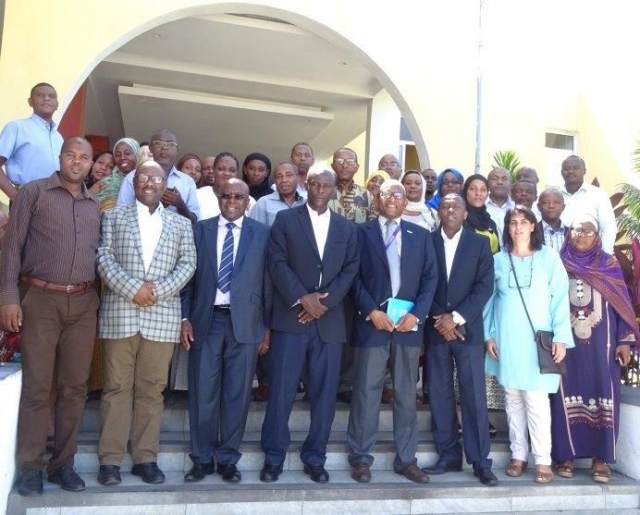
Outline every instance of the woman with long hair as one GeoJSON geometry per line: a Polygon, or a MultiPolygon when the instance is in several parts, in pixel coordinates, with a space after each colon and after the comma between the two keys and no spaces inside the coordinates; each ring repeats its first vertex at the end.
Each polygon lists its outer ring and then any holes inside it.
{"type": "Polygon", "coordinates": [[[541,374],[534,331],[552,331],[552,356],[555,363],[559,363],[564,359],[567,347],[574,347],[569,316],[568,278],[558,252],[542,244],[542,237],[536,229],[536,216],[525,206],[517,206],[506,214],[502,251],[494,256],[495,284],[493,297],[485,307],[484,316],[487,357],[485,363],[487,373],[495,376],[505,389],[506,405],[511,454],[511,461],[504,472],[511,477],[519,477],[526,471],[530,437],[535,464],[535,482],[548,483],[554,478],[551,466],[551,412],[548,394],[557,392],[560,384],[560,374],[541,374]]]}

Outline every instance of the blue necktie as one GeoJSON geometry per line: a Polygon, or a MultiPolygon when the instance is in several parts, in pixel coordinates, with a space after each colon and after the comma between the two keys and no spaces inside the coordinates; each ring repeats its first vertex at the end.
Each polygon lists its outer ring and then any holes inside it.
{"type": "Polygon", "coordinates": [[[400,285],[400,258],[395,231],[396,231],[397,223],[393,220],[387,220],[386,224],[385,245],[387,245],[386,251],[389,267],[392,292],[392,296],[395,297],[399,291],[400,285]]]}
{"type": "Polygon", "coordinates": [[[228,230],[224,240],[223,245],[218,276],[218,288],[221,292],[226,294],[230,290],[231,276],[233,269],[233,258],[234,242],[233,231],[235,224],[230,222],[226,224],[228,230]]]}

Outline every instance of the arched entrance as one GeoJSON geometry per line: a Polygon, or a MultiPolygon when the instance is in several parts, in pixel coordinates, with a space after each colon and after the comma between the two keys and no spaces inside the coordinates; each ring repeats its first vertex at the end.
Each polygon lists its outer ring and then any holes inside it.
{"type": "Polygon", "coordinates": [[[207,155],[228,149],[240,156],[260,149],[277,161],[286,159],[293,142],[308,141],[315,148],[318,161],[328,158],[335,149],[350,142],[359,146],[363,171],[372,169],[381,154],[399,148],[401,123],[397,115],[398,130],[391,133],[387,127],[379,127],[385,136],[371,139],[377,129],[375,112],[379,105],[402,114],[414,140],[422,163],[428,165],[428,157],[412,112],[388,74],[359,46],[328,26],[303,14],[270,6],[210,2],[206,5],[170,11],[131,28],[95,55],[73,85],[81,91],[86,78],[85,133],[106,135],[112,141],[125,134],[144,141],[155,128],[167,126],[177,133],[183,151],[207,155]],[[390,98],[393,106],[379,101],[381,97],[390,98]]]}

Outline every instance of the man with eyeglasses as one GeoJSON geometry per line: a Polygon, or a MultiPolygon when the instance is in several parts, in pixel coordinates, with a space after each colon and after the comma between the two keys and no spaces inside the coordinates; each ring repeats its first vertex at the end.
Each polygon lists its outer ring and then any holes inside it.
{"type": "Polygon", "coordinates": [[[349,457],[352,478],[359,482],[371,482],[372,450],[377,438],[383,381],[389,361],[394,385],[393,429],[396,454],[393,464],[394,471],[412,481],[425,484],[430,479],[416,464],[417,445],[416,380],[418,373],[418,361],[423,342],[424,323],[429,313],[438,281],[436,258],[431,235],[426,229],[401,219],[402,213],[408,203],[404,186],[397,180],[391,179],[384,182],[376,199],[379,218],[358,226],[358,241],[360,253],[360,268],[350,292],[358,312],[355,324],[355,380],[347,436],[347,442],[351,450],[349,457]],[[404,303],[404,309],[395,316],[392,312],[396,303],[404,303]]]}
{"type": "Polygon", "coordinates": [[[402,168],[397,157],[392,154],[385,154],[379,161],[378,169],[386,171],[389,175],[391,179],[400,180],[402,173],[402,168]]]}
{"type": "Polygon", "coordinates": [[[167,188],[166,170],[154,161],[147,161],[131,174],[135,190],[135,204],[115,208],[103,214],[101,238],[97,261],[98,272],[106,288],[103,294],[98,327],[100,337],[104,339],[104,385],[100,408],[101,427],[98,448],[100,467],[97,480],[103,486],[115,485],[121,483],[120,468],[131,435],[130,450],[133,463],[132,474],[151,484],[163,483],[165,478],[157,463],[161,419],[163,411],[163,391],[167,382],[169,365],[176,343],[180,341],[181,317],[180,292],[192,276],[196,267],[196,253],[191,225],[188,219],[164,208],[161,200],[167,188]]]}
{"type": "MultiPolygon", "coordinates": [[[[172,132],[166,129],[159,129],[150,137],[150,148],[155,162],[161,166],[165,172],[167,179],[166,190],[161,200],[164,207],[181,215],[194,222],[200,217],[200,208],[197,196],[195,183],[191,177],[180,171],[174,166],[178,155],[178,145],[176,137],[172,132]]],[[[133,179],[134,174],[128,173],[124,179],[117,200],[117,206],[127,206],[135,203],[136,195],[134,190],[133,179]]]]}
{"type": "Polygon", "coordinates": [[[189,407],[192,469],[185,475],[185,482],[200,481],[217,470],[225,482],[239,482],[242,476],[236,465],[241,457],[240,449],[251,396],[251,388],[258,352],[268,351],[270,342],[269,319],[273,292],[267,269],[267,249],[270,233],[268,226],[246,217],[245,213],[249,203],[249,187],[239,179],[233,178],[221,185],[219,195],[220,215],[197,223],[194,228],[198,259],[196,273],[193,280],[182,292],[182,316],[181,343],[189,353],[189,407]]]}
{"type": "MultiPolygon", "coordinates": [[[[359,168],[356,152],[348,148],[342,148],[335,151],[333,158],[332,167],[338,178],[338,184],[328,206],[331,210],[358,224],[365,222],[374,216],[371,212],[369,201],[370,197],[366,189],[355,183],[353,179],[359,168]]],[[[338,389],[338,400],[345,403],[350,403],[353,385],[353,351],[351,346],[348,342],[343,348],[341,366],[340,383],[338,389]]],[[[352,302],[348,298],[345,302],[348,341],[350,342],[355,312],[352,302]]]]}
{"type": "Polygon", "coordinates": [[[334,172],[326,170],[321,172],[310,172],[308,176],[308,204],[278,212],[272,228],[268,251],[269,271],[274,284],[274,297],[271,321],[272,335],[270,366],[271,395],[268,402],[262,429],[261,445],[265,455],[264,466],[259,476],[262,482],[276,482],[282,472],[290,440],[288,423],[304,362],[308,362],[308,391],[310,403],[310,431],[301,448],[300,457],[304,465],[304,471],[314,482],[327,483],[330,476],[324,468],[327,444],[335,414],[336,396],[342,347],[347,338],[343,301],[357,272],[359,260],[355,225],[333,212],[327,207],[338,181],[334,172]]]}
{"type": "Polygon", "coordinates": [[[502,245],[502,236],[504,229],[504,221],[506,213],[516,205],[510,197],[510,191],[511,187],[509,171],[501,167],[494,167],[488,175],[489,195],[486,202],[487,211],[492,219],[496,224],[498,232],[499,240],[502,245]]]}

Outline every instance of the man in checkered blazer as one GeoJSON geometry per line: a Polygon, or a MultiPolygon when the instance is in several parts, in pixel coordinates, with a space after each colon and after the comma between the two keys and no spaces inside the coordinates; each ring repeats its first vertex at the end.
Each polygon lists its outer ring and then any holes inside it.
{"type": "Polygon", "coordinates": [[[150,160],[139,167],[134,176],[136,203],[104,212],[100,246],[98,250],[98,272],[106,286],[99,317],[99,336],[105,339],[105,382],[100,409],[101,428],[98,449],[100,464],[98,480],[103,485],[117,485],[121,480],[119,470],[130,434],[131,440],[132,473],[148,483],[162,483],[165,477],[157,465],[160,424],[163,408],[163,390],[166,385],[169,366],[175,344],[179,341],[181,320],[180,291],[192,277],[196,266],[196,252],[191,224],[188,219],[165,209],[160,201],[166,189],[166,173],[158,163],[150,160]]]}

